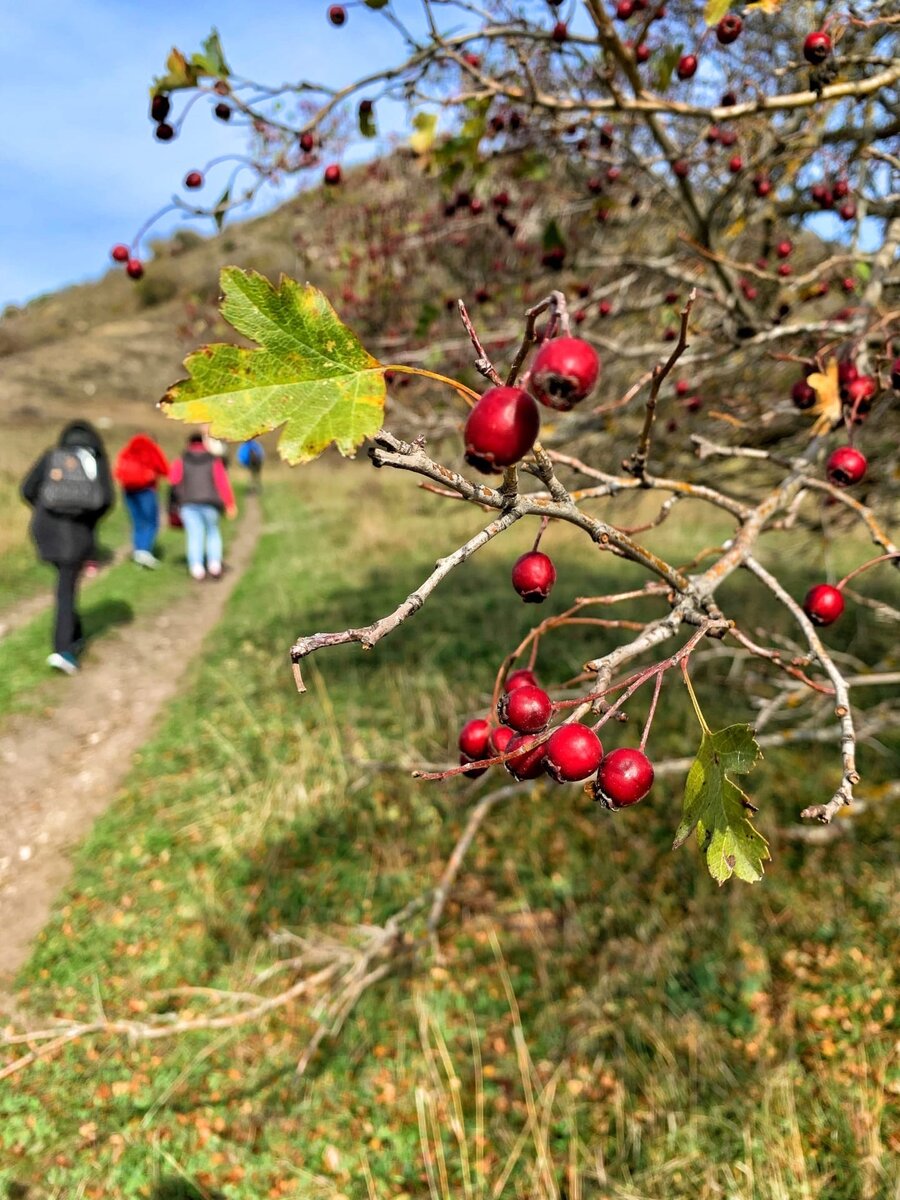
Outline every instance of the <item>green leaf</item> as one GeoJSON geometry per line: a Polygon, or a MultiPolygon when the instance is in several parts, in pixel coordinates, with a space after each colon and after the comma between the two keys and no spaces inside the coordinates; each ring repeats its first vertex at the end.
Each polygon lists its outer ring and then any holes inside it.
{"type": "Polygon", "coordinates": [[[377,136],[377,131],[374,114],[374,109],[370,102],[364,103],[361,102],[357,109],[358,121],[358,127],[361,135],[367,138],[373,138],[377,136]]]}
{"type": "Polygon", "coordinates": [[[367,8],[374,10],[379,10],[385,7],[390,0],[363,0],[367,8]]]}
{"type": "Polygon", "coordinates": [[[420,112],[415,115],[413,119],[414,132],[410,135],[409,145],[415,155],[424,155],[429,152],[435,140],[438,118],[437,114],[433,113],[420,112]]]}
{"type": "Polygon", "coordinates": [[[167,59],[165,74],[155,78],[151,87],[151,94],[195,87],[198,79],[198,74],[196,69],[177,48],[173,47],[167,59]]]}
{"type": "Polygon", "coordinates": [[[770,858],[767,842],[752,825],[751,817],[757,810],[742,790],[729,777],[729,773],[746,775],[760,758],[760,750],[749,725],[737,724],[718,731],[704,730],[701,745],[686,781],[682,817],[675,836],[674,849],[681,847],[695,829],[711,875],[721,884],[733,875],[747,882],[755,882],[763,877],[763,862],[770,858]]]}
{"type": "Polygon", "coordinates": [[[707,26],[712,26],[717,24],[726,14],[732,6],[732,0],[707,0],[704,12],[704,19],[707,26]]]}
{"type": "Polygon", "coordinates": [[[552,218],[545,226],[542,235],[542,248],[545,252],[553,250],[562,249],[566,249],[566,244],[558,224],[556,220],[552,218]]]}
{"type": "Polygon", "coordinates": [[[659,91],[664,91],[668,89],[674,72],[682,55],[683,47],[682,43],[676,43],[665,50],[662,56],[657,56],[655,64],[654,79],[654,86],[659,91]]]}
{"type": "Polygon", "coordinates": [[[230,70],[226,62],[217,30],[213,28],[209,36],[202,44],[201,52],[191,55],[191,63],[201,75],[206,75],[221,78],[230,76],[230,70]]]}
{"type": "Polygon", "coordinates": [[[213,436],[239,441],[284,426],[278,449],[285,460],[293,464],[314,459],[334,441],[340,453],[351,457],[362,441],[381,426],[385,392],[383,368],[339,319],[326,297],[315,288],[282,276],[278,288],[257,273],[228,266],[221,271],[222,314],[238,333],[258,344],[258,350],[223,343],[205,346],[184,360],[190,377],[173,385],[160,402],[167,416],[192,424],[210,423],[213,436]]]}
{"type": "Polygon", "coordinates": [[[231,200],[231,193],[230,186],[227,186],[217,202],[212,212],[213,217],[218,231],[221,231],[231,200]]]}

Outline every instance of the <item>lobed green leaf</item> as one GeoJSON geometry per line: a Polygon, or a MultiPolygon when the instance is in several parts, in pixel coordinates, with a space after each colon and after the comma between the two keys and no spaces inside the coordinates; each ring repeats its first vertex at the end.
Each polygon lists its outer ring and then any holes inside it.
{"type": "Polygon", "coordinates": [[[278,450],[288,463],[308,462],[334,443],[342,454],[351,457],[363,440],[381,426],[385,394],[384,369],[341,321],[325,296],[315,288],[282,276],[277,288],[257,272],[228,267],[221,272],[222,314],[238,333],[257,344],[257,350],[224,343],[205,346],[184,360],[190,377],[173,384],[160,403],[166,415],[184,422],[209,425],[212,436],[240,441],[282,427],[278,450]]]}

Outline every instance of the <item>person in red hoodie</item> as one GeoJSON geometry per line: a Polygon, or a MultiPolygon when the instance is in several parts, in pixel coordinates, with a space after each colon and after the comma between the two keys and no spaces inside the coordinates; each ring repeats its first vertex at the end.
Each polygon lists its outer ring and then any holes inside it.
{"type": "Polygon", "coordinates": [[[190,436],[185,452],[172,464],[169,475],[185,531],[188,567],[192,577],[200,582],[208,575],[216,580],[222,573],[222,539],[218,521],[223,510],[230,519],[238,513],[224,461],[207,451],[202,433],[195,433],[190,436]]]}
{"type": "Polygon", "coordinates": [[[141,433],[134,436],[119,453],[114,470],[114,477],[122,485],[125,503],[132,525],[133,561],[143,567],[152,569],[160,564],[153,552],[159,527],[159,507],[156,490],[158,480],[168,476],[169,465],[160,446],[148,435],[141,433]]]}

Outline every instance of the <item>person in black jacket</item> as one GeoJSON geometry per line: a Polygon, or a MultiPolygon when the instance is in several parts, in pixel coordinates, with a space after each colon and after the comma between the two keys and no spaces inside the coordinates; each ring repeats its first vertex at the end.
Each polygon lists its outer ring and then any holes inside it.
{"type": "Polygon", "coordinates": [[[85,563],[96,555],[94,535],[96,525],[113,504],[114,494],[109,463],[103,443],[97,431],[86,421],[73,421],[62,430],[57,447],[44,453],[33,465],[21,484],[21,495],[33,510],[30,531],[41,559],[55,566],[57,571],[56,604],[52,653],[47,660],[47,664],[68,674],[74,674],[78,668],[77,656],[82,638],[81,622],[75,607],[78,580],[85,563]],[[55,465],[64,449],[70,451],[89,506],[81,509],[70,501],[66,506],[56,503],[48,486],[60,473],[55,465]]]}

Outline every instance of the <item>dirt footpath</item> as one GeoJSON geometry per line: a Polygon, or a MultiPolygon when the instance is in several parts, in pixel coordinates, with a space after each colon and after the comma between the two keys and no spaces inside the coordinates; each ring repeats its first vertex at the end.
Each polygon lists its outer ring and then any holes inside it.
{"type": "Polygon", "coordinates": [[[130,768],[132,756],[149,737],[160,711],[179,690],[185,672],[199,650],[205,637],[220,619],[227,599],[250,560],[260,529],[259,505],[250,498],[231,548],[227,573],[219,583],[205,582],[158,614],[102,640],[92,650],[83,672],[72,678],[59,677],[59,706],[45,718],[16,718],[0,731],[0,1012],[16,971],[27,959],[31,943],[46,922],[53,902],[71,874],[69,854],[112,800],[130,768]]]}

